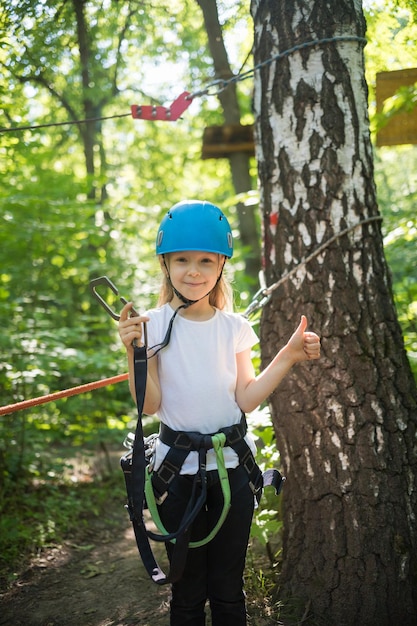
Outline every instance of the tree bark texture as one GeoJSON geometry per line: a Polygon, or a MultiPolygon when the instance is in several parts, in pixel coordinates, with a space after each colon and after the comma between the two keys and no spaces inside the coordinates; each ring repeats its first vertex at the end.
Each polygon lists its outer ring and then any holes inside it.
{"type": "Polygon", "coordinates": [[[262,361],[266,365],[305,312],[313,328],[322,336],[322,360],[296,366],[270,399],[277,441],[287,482],[283,493],[284,528],[281,582],[283,599],[301,602],[300,615],[308,604],[316,622],[328,626],[415,626],[417,611],[417,490],[416,391],[396,315],[378,221],[360,222],[378,217],[367,111],[367,89],[364,76],[363,43],[365,24],[359,0],[251,0],[255,32],[255,65],[262,63],[255,80],[256,146],[263,218],[264,262],[267,285],[271,285],[297,265],[299,269],[276,290],[261,319],[262,361]],[[354,41],[336,40],[307,45],[268,63],[271,58],[300,44],[336,37],[358,37],[354,41]],[[306,265],[303,260],[326,241],[350,226],[350,232],[336,239],[306,265]]]}

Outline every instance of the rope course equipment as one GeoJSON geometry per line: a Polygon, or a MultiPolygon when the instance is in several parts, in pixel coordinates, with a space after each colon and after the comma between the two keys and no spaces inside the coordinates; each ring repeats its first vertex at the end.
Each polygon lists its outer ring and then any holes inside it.
{"type": "Polygon", "coordinates": [[[132,118],[137,119],[141,119],[151,121],[177,121],[181,115],[190,105],[192,101],[192,97],[190,96],[189,92],[185,91],[173,101],[173,102],[168,109],[164,106],[142,105],[132,105],[131,108],[132,118]]]}
{"type": "Polygon", "coordinates": [[[0,407],[0,416],[12,413],[44,404],[72,396],[89,392],[102,387],[107,386],[128,380],[128,373],[122,374],[81,385],[64,390],[48,394],[38,397],[0,407]]]}
{"type": "MultiPolygon", "coordinates": [[[[376,215],[364,219],[348,227],[331,237],[291,270],[285,274],[277,281],[268,287],[263,284],[253,298],[251,303],[243,313],[243,317],[250,317],[259,309],[266,305],[270,300],[274,291],[299,271],[299,269],[321,254],[329,246],[338,239],[348,234],[360,226],[365,224],[383,220],[382,216],[376,215]]],[[[260,282],[264,283],[263,273],[260,274],[260,282]]]]}
{"type": "Polygon", "coordinates": [[[217,79],[211,82],[204,88],[191,93],[185,91],[173,101],[169,108],[159,105],[131,105],[131,112],[122,114],[78,120],[71,120],[63,122],[54,122],[42,124],[0,128],[0,133],[15,132],[67,125],[74,125],[120,118],[131,116],[135,119],[141,119],[149,121],[177,121],[181,115],[190,105],[193,99],[210,96],[216,96],[223,92],[229,85],[243,81],[253,77],[258,70],[302,50],[317,46],[340,42],[356,42],[366,45],[366,38],[346,35],[330,37],[304,42],[278,53],[254,66],[245,72],[240,72],[228,79],[217,79]]]}

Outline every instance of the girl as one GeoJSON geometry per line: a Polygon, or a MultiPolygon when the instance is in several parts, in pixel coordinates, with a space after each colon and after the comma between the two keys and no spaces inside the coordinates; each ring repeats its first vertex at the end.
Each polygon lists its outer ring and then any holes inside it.
{"type": "MultiPolygon", "coordinates": [[[[256,449],[253,441],[246,432],[244,413],[252,411],[270,395],[295,363],[320,357],[320,339],[315,333],[306,332],[307,320],[303,315],[297,330],[264,371],[255,377],[250,348],[259,340],[246,319],[230,311],[230,292],[222,271],[225,263],[233,254],[231,229],[226,218],[219,208],[207,202],[185,201],[173,206],[162,221],[157,235],[156,250],[163,275],[163,284],[157,308],[140,317],[128,317],[133,303],[128,303],[120,314],[119,333],[128,355],[130,391],[135,399],[132,341],[142,342],[142,324],[147,322],[149,350],[144,413],[157,415],[161,422],[160,436],[156,446],[154,470],[159,471],[178,438],[195,431],[207,435],[222,431],[234,434],[225,441],[224,454],[231,490],[231,506],[227,517],[216,536],[206,546],[189,549],[182,579],[172,585],[170,612],[170,626],[205,626],[205,603],[209,601],[213,626],[245,626],[247,622],[243,584],[244,566],[254,506],[254,492],[259,491],[259,469],[253,459],[256,449]]],[[[188,453],[180,470],[165,488],[155,482],[162,522],[169,533],[177,530],[192,492],[193,478],[199,470],[198,452],[194,449],[188,453]]],[[[206,459],[208,489],[206,503],[191,526],[191,540],[198,540],[206,536],[215,525],[222,511],[223,501],[214,451],[209,448],[206,459]]],[[[168,557],[172,556],[172,544],[167,544],[168,557]]]]}

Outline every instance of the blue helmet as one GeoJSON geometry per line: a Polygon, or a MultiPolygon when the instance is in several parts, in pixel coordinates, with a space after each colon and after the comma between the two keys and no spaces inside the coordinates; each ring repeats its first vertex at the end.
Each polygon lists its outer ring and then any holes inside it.
{"type": "Polygon", "coordinates": [[[233,245],[231,229],[227,218],[217,206],[205,201],[190,200],[177,203],[170,209],[163,219],[159,228],[156,241],[156,253],[160,255],[172,252],[187,251],[201,251],[221,254],[229,258],[233,255],[233,245]]]}

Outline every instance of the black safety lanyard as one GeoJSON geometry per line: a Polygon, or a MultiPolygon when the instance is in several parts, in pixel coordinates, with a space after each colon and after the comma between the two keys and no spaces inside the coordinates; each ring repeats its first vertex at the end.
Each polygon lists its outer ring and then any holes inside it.
{"type": "MultiPolygon", "coordinates": [[[[142,422],[142,416],[146,385],[147,373],[147,346],[134,346],[134,363],[135,385],[138,417],[133,448],[130,474],[123,468],[128,496],[128,503],[127,508],[129,512],[140,556],[149,575],[154,582],[159,585],[175,582],[182,576],[187,555],[190,538],[190,527],[183,528],[176,538],[168,574],[165,574],[158,564],[151,548],[143,516],[143,512],[145,484],[145,473],[147,469],[147,462],[145,456],[144,440],[142,422]]],[[[169,538],[160,538],[164,541],[169,538]]]]}

